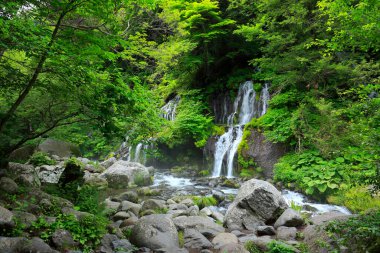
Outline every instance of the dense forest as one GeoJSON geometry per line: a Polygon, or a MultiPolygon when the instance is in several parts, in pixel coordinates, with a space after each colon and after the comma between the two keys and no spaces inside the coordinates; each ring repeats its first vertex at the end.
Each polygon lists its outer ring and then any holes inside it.
{"type": "MultiPolygon", "coordinates": [[[[255,118],[245,125],[242,139],[237,152],[237,174],[244,178],[254,178],[261,170],[246,153],[252,131],[263,133],[267,141],[286,146],[286,152],[274,166],[273,181],[295,189],[318,200],[345,206],[358,215],[357,219],[329,229],[343,237],[342,242],[347,244],[344,231],[357,231],[348,234],[367,250],[353,252],[375,252],[380,246],[379,212],[380,198],[380,2],[375,0],[189,0],[50,0],[16,0],[0,2],[0,152],[1,166],[6,167],[11,153],[21,147],[35,146],[49,138],[70,142],[78,146],[84,157],[95,160],[102,160],[112,157],[126,137],[131,145],[143,143],[170,150],[191,149],[201,153],[211,136],[221,136],[226,130],[224,125],[217,122],[212,105],[214,99],[222,93],[235,98],[241,83],[251,79],[255,91],[259,93],[266,84],[269,88],[270,97],[268,110],[263,116],[255,118]],[[164,119],[160,108],[176,96],[181,97],[175,120],[169,121],[164,119]]],[[[160,159],[166,155],[157,147],[148,154],[153,158],[160,159]]],[[[203,174],[207,177],[209,168],[203,168],[203,174]]]]}

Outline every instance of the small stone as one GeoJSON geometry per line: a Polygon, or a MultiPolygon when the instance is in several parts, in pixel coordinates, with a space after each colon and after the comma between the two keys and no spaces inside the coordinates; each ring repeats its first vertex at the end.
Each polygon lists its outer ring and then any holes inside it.
{"type": "Polygon", "coordinates": [[[116,212],[119,208],[121,204],[118,202],[111,201],[110,199],[106,199],[104,202],[106,209],[113,210],[111,211],[116,212]]]}
{"type": "Polygon", "coordinates": [[[183,200],[179,203],[182,204],[183,204],[187,206],[188,207],[193,206],[194,205],[194,201],[188,198],[183,200]]]}
{"type": "Polygon", "coordinates": [[[112,219],[114,220],[112,221],[116,221],[128,219],[130,216],[127,212],[123,211],[119,211],[121,212],[118,212],[114,215],[112,219]]]}
{"type": "Polygon", "coordinates": [[[184,234],[184,245],[186,248],[197,249],[205,249],[212,248],[213,245],[212,244],[206,237],[196,230],[194,229],[185,229],[184,234]]]}
{"type": "Polygon", "coordinates": [[[203,216],[211,216],[212,214],[212,212],[210,208],[206,207],[204,207],[204,208],[200,210],[200,215],[203,216]]]}
{"type": "Polygon", "coordinates": [[[121,204],[121,211],[129,211],[133,212],[136,216],[138,216],[140,211],[142,207],[140,204],[136,204],[132,202],[128,201],[122,201],[121,204]]]}
{"type": "Polygon", "coordinates": [[[120,224],[120,228],[122,228],[135,225],[137,223],[138,219],[137,217],[131,217],[127,219],[126,219],[120,224]]]}
{"type": "Polygon", "coordinates": [[[1,206],[0,207],[0,229],[3,228],[10,228],[14,226],[13,217],[14,216],[12,212],[5,208],[1,206]]]}

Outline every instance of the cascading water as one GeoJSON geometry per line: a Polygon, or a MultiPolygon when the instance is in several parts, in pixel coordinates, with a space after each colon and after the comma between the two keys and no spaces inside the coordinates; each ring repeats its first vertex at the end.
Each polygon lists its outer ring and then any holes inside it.
{"type": "MultiPolygon", "coordinates": [[[[128,161],[138,162],[144,164],[145,164],[146,160],[146,150],[152,148],[152,144],[145,144],[145,146],[142,142],[137,144],[135,148],[131,146],[129,146],[128,156],[127,154],[126,159],[128,161]]],[[[174,121],[175,119],[176,113],[176,109],[178,105],[180,100],[180,96],[176,96],[176,97],[168,101],[161,109],[162,113],[161,112],[161,117],[165,119],[170,121],[174,121]]],[[[149,139],[148,142],[152,142],[152,139],[149,139]]]]}
{"type": "MultiPolygon", "coordinates": [[[[259,117],[265,114],[268,105],[269,95],[268,86],[266,83],[261,92],[259,101],[256,100],[256,93],[253,87],[252,81],[247,81],[240,86],[238,93],[233,105],[233,111],[227,118],[227,122],[228,128],[227,132],[220,137],[215,145],[214,162],[212,177],[218,177],[222,175],[223,168],[226,168],[227,177],[233,177],[234,158],[236,154],[239,145],[242,140],[244,125],[248,123],[253,117],[259,117]],[[234,123],[237,114],[238,115],[237,124],[234,123]]],[[[227,106],[223,107],[227,109],[227,106]]]]}

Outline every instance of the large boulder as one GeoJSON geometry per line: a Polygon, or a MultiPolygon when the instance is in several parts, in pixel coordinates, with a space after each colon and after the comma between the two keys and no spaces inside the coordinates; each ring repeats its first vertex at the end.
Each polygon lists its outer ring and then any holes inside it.
{"type": "Polygon", "coordinates": [[[146,247],[155,250],[161,249],[163,248],[168,250],[172,249],[174,253],[179,248],[179,244],[178,233],[175,226],[173,222],[167,215],[161,214],[154,214],[145,216],[140,219],[133,228],[132,231],[131,242],[135,245],[142,247],[146,247]]]}
{"type": "Polygon", "coordinates": [[[35,169],[32,165],[15,163],[11,162],[8,164],[8,168],[7,173],[9,176],[11,178],[17,182],[18,182],[27,186],[38,187],[41,185],[38,175],[35,169]]]}
{"type": "Polygon", "coordinates": [[[0,207],[0,231],[4,228],[10,228],[14,226],[13,217],[13,213],[7,209],[1,206],[0,207]]]}
{"type": "Polygon", "coordinates": [[[173,221],[176,226],[179,230],[191,229],[191,228],[195,229],[207,237],[213,237],[222,232],[224,232],[224,228],[221,226],[213,222],[213,220],[207,217],[197,216],[181,216],[174,218],[173,221]]]}
{"type": "Polygon", "coordinates": [[[9,160],[15,162],[26,161],[32,156],[34,152],[36,147],[32,145],[28,145],[23,147],[22,147],[15,150],[9,155],[9,160]]]}
{"type": "Polygon", "coordinates": [[[0,190],[4,192],[5,193],[11,194],[15,194],[18,193],[19,189],[18,185],[11,179],[6,177],[2,177],[1,179],[0,177],[0,190]]]}
{"type": "Polygon", "coordinates": [[[275,222],[277,219],[288,206],[287,206],[286,202],[279,191],[271,184],[265,181],[252,179],[242,185],[233,203],[229,207],[226,213],[224,222],[227,227],[231,229],[243,229],[256,230],[258,226],[263,226],[263,225],[275,222]]]}
{"type": "Polygon", "coordinates": [[[107,169],[102,173],[100,175],[101,178],[105,178],[108,182],[109,187],[116,188],[120,188],[127,187],[129,183],[135,183],[139,185],[147,185],[151,183],[150,172],[149,168],[146,167],[139,163],[131,162],[121,160],[116,162],[107,169]]]}
{"type": "Polygon", "coordinates": [[[39,167],[36,168],[36,170],[38,174],[38,176],[41,182],[57,184],[64,170],[65,170],[63,161],[60,163],[56,165],[43,165],[39,167]]]}
{"type": "Polygon", "coordinates": [[[45,141],[38,145],[37,150],[43,152],[47,153],[51,155],[56,155],[60,157],[69,157],[73,155],[75,156],[79,156],[81,155],[80,151],[78,147],[71,143],[66,142],[52,139],[46,139],[45,141]]]}

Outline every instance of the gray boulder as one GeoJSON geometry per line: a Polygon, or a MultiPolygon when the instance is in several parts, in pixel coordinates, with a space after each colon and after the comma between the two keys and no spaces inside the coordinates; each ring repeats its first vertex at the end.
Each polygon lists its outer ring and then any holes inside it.
{"type": "Polygon", "coordinates": [[[13,211],[14,217],[20,222],[25,225],[25,228],[28,229],[32,224],[34,222],[37,220],[37,217],[34,215],[30,213],[21,211],[13,211]]]}
{"type": "Polygon", "coordinates": [[[112,201],[108,198],[104,201],[105,207],[105,208],[109,210],[110,211],[116,212],[119,208],[122,205],[118,202],[112,201]]]}
{"type": "Polygon", "coordinates": [[[100,175],[101,178],[105,178],[108,181],[109,187],[116,188],[120,188],[127,187],[129,183],[134,184],[132,183],[147,185],[151,183],[150,172],[149,174],[149,169],[141,164],[133,162],[129,162],[121,160],[119,160],[112,165],[102,173],[100,175]]]}
{"type": "Polygon", "coordinates": [[[133,228],[132,231],[131,242],[135,245],[142,247],[146,247],[155,250],[164,248],[165,249],[174,249],[179,247],[178,233],[175,226],[173,222],[167,215],[159,214],[153,214],[151,215],[145,216],[140,219],[133,228]]]}
{"type": "Polygon", "coordinates": [[[0,232],[2,228],[10,228],[14,226],[13,217],[14,216],[12,212],[5,208],[1,206],[0,207],[0,232]]]}
{"type": "Polygon", "coordinates": [[[223,253],[250,253],[243,247],[245,246],[235,243],[228,243],[230,244],[226,244],[221,247],[218,252],[223,253]]]}
{"type": "Polygon", "coordinates": [[[136,204],[132,202],[128,201],[122,201],[121,203],[120,210],[123,211],[130,211],[137,216],[138,216],[142,207],[140,204],[136,204]]]}
{"type": "Polygon", "coordinates": [[[221,226],[213,222],[212,219],[206,217],[198,216],[181,216],[173,219],[173,221],[177,228],[180,230],[191,229],[189,228],[195,229],[207,237],[210,236],[215,236],[220,233],[224,232],[224,228],[221,226]]]}
{"type": "Polygon", "coordinates": [[[166,201],[162,200],[154,199],[149,199],[145,201],[144,202],[142,206],[141,211],[152,210],[158,209],[162,209],[166,207],[166,201]]]}
{"type": "Polygon", "coordinates": [[[22,241],[22,243],[17,246],[19,251],[18,252],[38,253],[59,253],[58,251],[54,250],[40,238],[33,238],[30,240],[26,241],[22,241]]]}
{"type": "Polygon", "coordinates": [[[26,238],[20,237],[4,237],[0,236],[0,252],[9,253],[18,253],[19,251],[18,246],[28,241],[26,238]]]}
{"type": "Polygon", "coordinates": [[[213,238],[212,243],[214,244],[214,248],[218,249],[227,244],[233,243],[237,244],[239,242],[237,236],[231,233],[220,233],[215,237],[213,238]]]}
{"type": "Polygon", "coordinates": [[[66,251],[66,250],[75,248],[75,247],[79,244],[74,241],[72,236],[69,231],[61,229],[57,229],[52,235],[52,241],[54,245],[58,250],[62,251],[66,251]]]}
{"type": "Polygon", "coordinates": [[[64,166],[64,162],[62,162],[56,165],[43,165],[39,167],[36,168],[36,170],[38,174],[38,176],[41,182],[57,184],[62,174],[65,169],[64,166]]]}
{"type": "Polygon", "coordinates": [[[258,228],[257,226],[257,231],[256,231],[259,236],[266,235],[275,235],[275,231],[274,227],[270,226],[259,226],[258,228]]]}
{"type": "Polygon", "coordinates": [[[5,193],[11,194],[15,194],[18,193],[19,188],[17,184],[11,179],[7,177],[3,177],[1,178],[0,179],[0,190],[5,193]]]}
{"type": "Polygon", "coordinates": [[[281,194],[273,185],[265,181],[255,179],[251,179],[243,184],[239,190],[238,194],[233,202],[229,207],[226,213],[224,222],[227,227],[231,229],[243,229],[256,230],[258,226],[262,226],[268,223],[276,221],[277,219],[288,206],[281,194]]]}
{"type": "Polygon", "coordinates": [[[134,203],[138,203],[138,196],[136,192],[132,191],[129,191],[122,193],[115,198],[116,199],[121,202],[122,201],[129,201],[134,203]]]}
{"type": "Polygon", "coordinates": [[[60,157],[69,157],[73,155],[77,157],[81,155],[78,147],[71,143],[66,142],[52,139],[46,139],[45,141],[38,145],[37,150],[40,151],[47,153],[51,155],[56,155],[60,157]]]}
{"type": "Polygon", "coordinates": [[[274,225],[275,228],[277,228],[281,226],[293,227],[297,227],[303,225],[304,221],[299,212],[296,211],[291,208],[289,208],[285,210],[277,220],[274,225]]]}
{"type": "Polygon", "coordinates": [[[117,160],[115,157],[112,157],[102,162],[101,165],[102,166],[106,169],[113,165],[117,160]]]}
{"type": "Polygon", "coordinates": [[[277,236],[276,234],[277,239],[286,241],[295,240],[296,238],[297,229],[294,227],[288,227],[282,226],[277,228],[277,236]]]}
{"type": "Polygon", "coordinates": [[[22,183],[20,184],[25,184],[26,186],[37,187],[41,186],[41,182],[40,181],[37,173],[35,169],[32,165],[22,164],[10,162],[8,165],[8,169],[7,171],[10,177],[11,178],[17,182],[22,183]]]}
{"type": "Polygon", "coordinates": [[[184,234],[184,244],[185,248],[192,249],[200,250],[201,249],[209,249],[213,247],[212,243],[203,235],[201,233],[194,229],[185,229],[184,234]]]}

